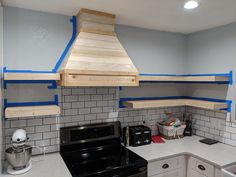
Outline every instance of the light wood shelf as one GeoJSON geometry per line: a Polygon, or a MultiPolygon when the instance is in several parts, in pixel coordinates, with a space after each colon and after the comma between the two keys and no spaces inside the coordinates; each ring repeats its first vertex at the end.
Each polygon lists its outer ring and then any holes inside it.
{"type": "Polygon", "coordinates": [[[210,101],[199,100],[189,99],[168,99],[164,100],[147,100],[129,101],[124,101],[123,104],[125,107],[130,108],[136,109],[147,108],[157,108],[166,107],[185,106],[189,106],[207,109],[216,110],[228,108],[228,107],[227,103],[216,102],[210,101]]]}
{"type": "Polygon", "coordinates": [[[229,76],[139,76],[139,81],[152,81],[169,82],[225,82],[229,81],[229,76]]]}
{"type": "Polygon", "coordinates": [[[4,80],[60,80],[60,74],[58,73],[4,73],[4,80]]]}
{"type": "Polygon", "coordinates": [[[27,106],[11,107],[7,107],[5,110],[5,118],[11,118],[24,117],[37,116],[54,115],[59,115],[61,112],[61,110],[59,106],[55,105],[48,105],[46,106],[27,106]]]}

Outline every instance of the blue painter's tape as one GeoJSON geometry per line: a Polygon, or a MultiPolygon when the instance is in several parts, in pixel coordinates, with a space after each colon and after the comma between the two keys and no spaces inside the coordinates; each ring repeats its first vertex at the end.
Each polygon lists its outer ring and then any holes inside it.
{"type": "Polygon", "coordinates": [[[207,81],[209,82],[199,82],[189,81],[191,82],[185,81],[140,81],[140,83],[180,83],[178,84],[183,83],[189,84],[187,83],[192,84],[229,84],[229,81],[223,81],[211,82],[207,81]]]}
{"type": "Polygon", "coordinates": [[[5,73],[54,73],[51,71],[40,71],[26,70],[10,70],[5,67],[3,69],[4,74],[5,73]]]}
{"type": "Polygon", "coordinates": [[[166,97],[146,97],[130,98],[120,98],[119,103],[119,107],[121,108],[125,108],[125,106],[123,104],[124,101],[130,101],[147,100],[157,100],[170,99],[168,100],[175,99],[193,99],[198,100],[211,101],[225,103],[228,105],[227,111],[230,112],[231,112],[231,110],[232,100],[225,100],[212,98],[198,97],[181,96],[168,96],[166,97]]]}
{"type": "Polygon", "coordinates": [[[23,106],[36,106],[51,105],[58,105],[58,95],[54,95],[54,99],[53,101],[49,101],[35,102],[18,102],[10,103],[6,100],[8,99],[4,99],[4,109],[8,107],[12,107],[23,106]]]}
{"type": "Polygon", "coordinates": [[[229,73],[229,84],[232,85],[233,85],[233,73],[232,69],[229,73]]]}
{"type": "Polygon", "coordinates": [[[76,16],[73,16],[71,20],[72,24],[73,31],[72,32],[72,36],[69,42],[63,52],[61,56],[55,66],[53,70],[53,72],[57,72],[57,71],[59,68],[65,57],[72,45],[76,37],[77,32],[76,31],[76,16]]]}
{"type": "Polygon", "coordinates": [[[7,89],[7,84],[50,84],[52,85],[48,86],[48,89],[56,89],[57,87],[56,81],[52,80],[4,80],[4,89],[7,89]]]}

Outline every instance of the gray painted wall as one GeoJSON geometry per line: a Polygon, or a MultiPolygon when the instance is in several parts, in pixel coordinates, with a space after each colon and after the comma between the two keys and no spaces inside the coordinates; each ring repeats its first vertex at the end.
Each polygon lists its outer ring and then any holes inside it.
{"type": "MultiPolygon", "coordinates": [[[[49,70],[53,67],[63,51],[71,36],[71,24],[69,21],[70,17],[21,9],[9,7],[4,7],[4,50],[5,66],[10,69],[16,69],[49,70]]],[[[185,63],[186,45],[185,36],[180,34],[147,30],[123,26],[116,26],[116,31],[121,42],[127,50],[128,53],[139,70],[143,73],[183,73],[184,69],[183,64],[185,63]]]]}
{"type": "Polygon", "coordinates": [[[68,42],[71,36],[72,31],[70,20],[69,22],[70,17],[61,15],[43,13],[39,12],[15,8],[8,7],[4,7],[4,56],[5,66],[9,69],[19,69],[42,70],[50,70],[53,68],[60,56],[68,42]]]}
{"type": "Polygon", "coordinates": [[[3,140],[2,142],[3,138],[3,134],[2,123],[3,119],[2,114],[2,74],[3,58],[3,9],[1,5],[1,2],[0,4],[0,173],[1,175],[2,167],[2,163],[1,163],[2,158],[2,154],[3,140]]]}
{"type": "Polygon", "coordinates": [[[232,70],[234,71],[234,85],[227,87],[223,85],[193,85],[189,87],[189,95],[194,96],[210,97],[215,98],[228,99],[233,100],[232,120],[235,120],[235,113],[236,87],[235,71],[236,61],[235,53],[236,49],[236,23],[231,24],[217,28],[196,33],[188,35],[187,41],[188,45],[187,52],[187,72],[192,73],[223,73],[232,70]]]}
{"type": "Polygon", "coordinates": [[[117,25],[116,30],[119,39],[122,44],[137,67],[140,73],[146,73],[177,74],[181,74],[185,73],[186,53],[186,36],[181,34],[156,31],[138,28],[125,26],[117,25]]]}

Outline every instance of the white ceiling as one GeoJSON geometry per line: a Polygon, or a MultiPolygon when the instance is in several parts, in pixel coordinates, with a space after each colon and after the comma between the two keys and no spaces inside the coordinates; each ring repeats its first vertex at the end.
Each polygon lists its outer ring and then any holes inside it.
{"type": "Polygon", "coordinates": [[[236,21],[236,0],[198,0],[200,4],[199,8],[192,10],[185,10],[183,7],[185,0],[3,0],[3,4],[7,6],[12,6],[22,8],[67,15],[75,15],[80,8],[90,8],[95,10],[99,10],[116,14],[117,16],[116,23],[131,26],[164,31],[184,33],[186,34],[228,24],[236,21]]]}

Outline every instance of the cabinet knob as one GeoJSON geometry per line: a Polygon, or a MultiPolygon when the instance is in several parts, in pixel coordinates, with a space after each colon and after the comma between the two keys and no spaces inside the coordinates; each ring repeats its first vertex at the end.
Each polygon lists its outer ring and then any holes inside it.
{"type": "Polygon", "coordinates": [[[169,168],[169,165],[168,164],[164,164],[163,163],[162,168],[165,169],[169,168]]]}
{"type": "Polygon", "coordinates": [[[206,170],[204,166],[202,165],[198,165],[198,168],[203,171],[205,171],[206,170]]]}

